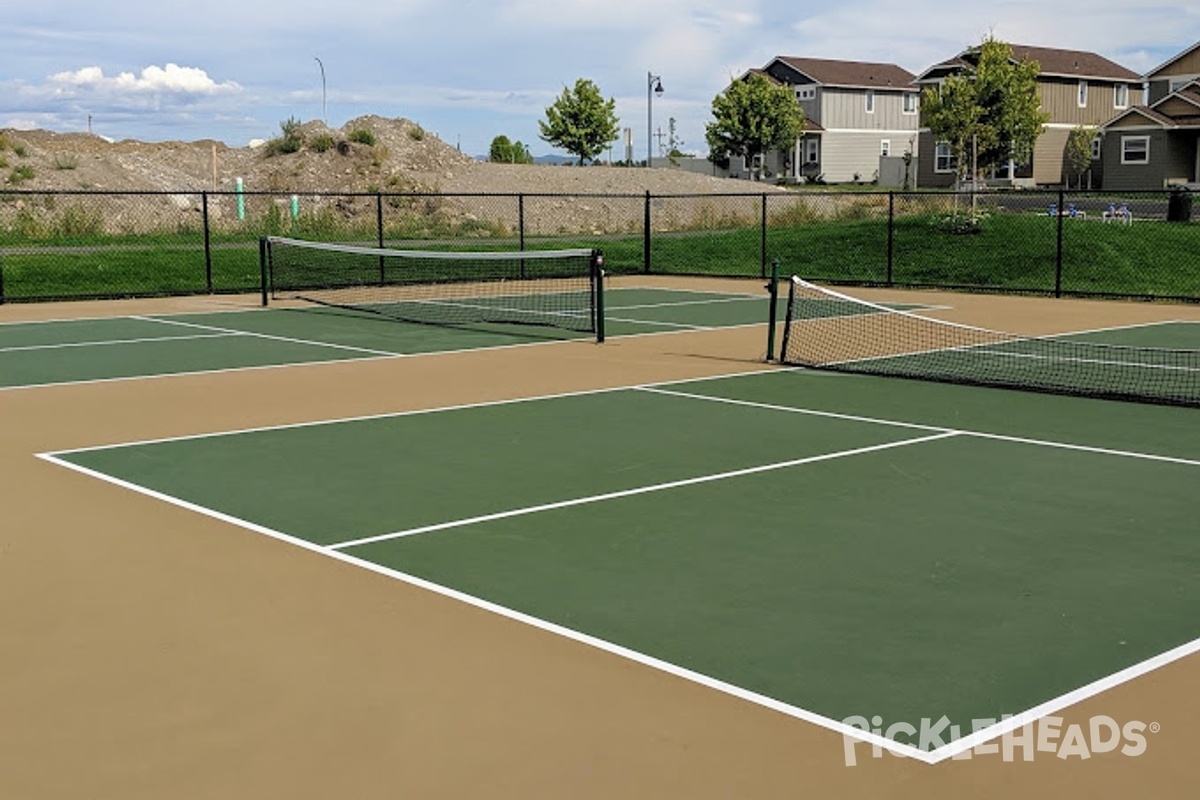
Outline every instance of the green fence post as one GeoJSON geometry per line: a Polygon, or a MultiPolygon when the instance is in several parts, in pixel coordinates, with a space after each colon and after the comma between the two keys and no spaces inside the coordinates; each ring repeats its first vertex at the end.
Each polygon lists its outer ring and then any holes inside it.
{"type": "Polygon", "coordinates": [[[767,206],[768,201],[766,192],[761,195],[760,224],[760,277],[766,278],[767,274],[767,221],[768,219],[767,206]]]}
{"type": "Polygon", "coordinates": [[[893,285],[894,243],[894,203],[895,195],[894,191],[888,191],[888,198],[887,242],[886,265],[886,283],[889,287],[893,285]]]}

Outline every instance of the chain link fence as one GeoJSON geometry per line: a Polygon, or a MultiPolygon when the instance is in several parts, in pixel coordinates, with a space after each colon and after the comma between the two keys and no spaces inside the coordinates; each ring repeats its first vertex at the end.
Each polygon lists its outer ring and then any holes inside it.
{"type": "Polygon", "coordinates": [[[962,193],[803,190],[757,194],[654,195],[447,194],[427,193],[124,192],[0,190],[0,302],[246,292],[259,289],[258,237],[283,234],[309,240],[409,249],[507,250],[597,247],[604,251],[609,272],[765,278],[774,259],[784,272],[820,282],[1045,294],[1200,301],[1200,230],[1189,194],[1181,190],[1114,194],[1063,191],[962,193]]]}

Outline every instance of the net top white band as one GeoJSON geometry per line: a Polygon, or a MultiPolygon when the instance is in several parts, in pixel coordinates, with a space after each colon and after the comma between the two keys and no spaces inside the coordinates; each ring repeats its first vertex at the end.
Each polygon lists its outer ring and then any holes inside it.
{"type": "Polygon", "coordinates": [[[523,260],[592,257],[594,250],[583,248],[554,250],[512,251],[455,251],[403,250],[327,243],[273,236],[267,238],[268,242],[295,246],[308,249],[324,250],[334,252],[393,257],[456,260],[466,259],[489,260],[523,260]]]}

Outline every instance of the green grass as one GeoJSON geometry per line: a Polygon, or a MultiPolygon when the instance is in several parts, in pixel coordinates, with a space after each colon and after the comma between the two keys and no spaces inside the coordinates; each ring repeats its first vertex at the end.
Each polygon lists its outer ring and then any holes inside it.
{"type": "MultiPolygon", "coordinates": [[[[893,232],[891,273],[887,263],[888,242],[886,218],[800,220],[767,226],[765,260],[779,259],[783,272],[823,281],[883,283],[1048,293],[1056,290],[1057,228],[1053,219],[1039,214],[995,213],[986,219],[980,234],[953,234],[940,229],[937,214],[896,216],[893,232]]],[[[43,248],[40,252],[3,254],[5,294],[10,298],[101,296],[130,293],[182,293],[206,290],[200,231],[120,236],[102,234],[93,220],[81,219],[43,229],[0,229],[0,247],[43,248]]],[[[1106,225],[1094,220],[1068,220],[1064,221],[1061,287],[1063,293],[1200,298],[1200,268],[1195,267],[1195,254],[1200,248],[1200,225],[1142,221],[1131,226],[1106,225]]],[[[755,224],[653,233],[650,256],[653,273],[758,277],[763,270],[762,232],[755,224]]],[[[374,243],[374,232],[365,228],[351,230],[332,212],[305,214],[294,224],[279,215],[248,222],[242,232],[213,232],[213,289],[236,292],[258,286],[256,236],[282,233],[312,239],[374,243]]],[[[387,245],[460,250],[512,250],[519,241],[513,232],[491,223],[413,211],[387,219],[387,245]]],[[[643,235],[639,233],[526,237],[527,248],[599,247],[605,252],[607,269],[620,274],[644,270],[643,235]]]]}

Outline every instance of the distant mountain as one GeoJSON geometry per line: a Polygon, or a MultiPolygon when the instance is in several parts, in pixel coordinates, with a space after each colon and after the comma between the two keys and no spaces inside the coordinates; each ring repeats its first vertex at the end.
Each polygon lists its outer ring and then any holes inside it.
{"type": "MultiPolygon", "coordinates": [[[[573,156],[565,155],[550,154],[546,155],[535,156],[532,161],[536,164],[545,165],[566,165],[577,163],[577,158],[573,156]]],[[[478,161],[489,162],[489,155],[480,155],[475,157],[478,161]]]]}

